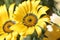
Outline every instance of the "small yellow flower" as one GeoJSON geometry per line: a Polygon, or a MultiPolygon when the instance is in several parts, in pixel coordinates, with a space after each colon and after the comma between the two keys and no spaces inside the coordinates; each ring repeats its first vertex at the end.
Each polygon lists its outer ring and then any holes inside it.
{"type": "Polygon", "coordinates": [[[33,33],[35,29],[36,31],[39,36],[40,36],[42,32],[41,28],[46,29],[46,24],[47,26],[46,22],[49,23],[50,21],[50,19],[46,12],[49,8],[45,6],[39,5],[40,1],[31,1],[30,0],[22,2],[22,4],[20,4],[17,6],[15,11],[13,15],[14,19],[17,23],[18,24],[13,25],[10,29],[15,31],[21,34],[22,35],[28,35],[33,33]]]}
{"type": "Polygon", "coordinates": [[[11,33],[13,31],[8,28],[10,27],[15,24],[14,23],[14,22],[10,20],[12,20],[12,16],[14,5],[13,3],[11,6],[10,4],[9,10],[9,14],[6,7],[6,5],[4,5],[0,6],[0,40],[4,40],[4,38],[9,34],[7,33],[11,33]]]}

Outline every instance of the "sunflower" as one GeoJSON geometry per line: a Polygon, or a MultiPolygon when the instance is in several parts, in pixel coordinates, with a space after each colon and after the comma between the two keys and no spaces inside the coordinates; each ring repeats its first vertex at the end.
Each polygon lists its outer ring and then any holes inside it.
{"type": "Polygon", "coordinates": [[[6,7],[6,5],[1,5],[0,8],[0,40],[5,40],[5,38],[8,34],[12,32],[13,31],[9,29],[11,26],[15,24],[12,20],[12,16],[13,10],[15,4],[11,4],[9,8],[9,14],[6,7]]]}
{"type": "Polygon", "coordinates": [[[40,2],[39,0],[37,1],[35,1],[31,0],[33,1],[28,0],[26,1],[25,1],[18,5],[15,10],[13,16],[14,20],[18,23],[16,24],[11,27],[10,28],[10,29],[15,31],[19,33],[21,34],[19,35],[24,35],[25,36],[31,34],[36,30],[37,34],[40,36],[42,32],[41,28],[44,29],[46,29],[46,25],[48,24],[45,24],[50,22],[49,14],[48,16],[46,12],[49,8],[46,6],[40,5],[39,6],[40,2]]]}

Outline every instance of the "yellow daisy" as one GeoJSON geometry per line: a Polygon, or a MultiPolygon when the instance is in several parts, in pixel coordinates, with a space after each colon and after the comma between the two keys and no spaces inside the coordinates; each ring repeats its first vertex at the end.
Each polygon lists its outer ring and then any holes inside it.
{"type": "Polygon", "coordinates": [[[40,1],[38,0],[39,1],[35,1],[31,0],[33,1],[27,0],[29,1],[25,1],[20,4],[16,7],[16,10],[15,10],[13,15],[14,19],[17,23],[18,24],[16,24],[11,27],[10,28],[10,29],[15,31],[21,34],[21,35],[25,34],[24,35],[32,34],[34,31],[35,29],[37,33],[39,36],[40,36],[42,32],[41,28],[46,29],[46,24],[47,26],[46,22],[49,23],[50,21],[50,19],[46,12],[49,8],[46,6],[39,5],[40,1]]]}
{"type": "Polygon", "coordinates": [[[7,11],[6,5],[4,5],[0,6],[0,40],[4,40],[7,35],[13,31],[9,29],[13,24],[14,26],[14,22],[12,21],[12,17],[13,9],[15,4],[11,4],[9,8],[9,14],[7,11]]]}

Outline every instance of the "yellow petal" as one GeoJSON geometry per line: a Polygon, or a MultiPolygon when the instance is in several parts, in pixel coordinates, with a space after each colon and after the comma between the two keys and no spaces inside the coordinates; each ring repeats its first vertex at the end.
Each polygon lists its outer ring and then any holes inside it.
{"type": "Polygon", "coordinates": [[[6,39],[7,40],[11,40],[12,36],[11,32],[10,34],[5,37],[6,39]]]}
{"type": "Polygon", "coordinates": [[[13,16],[15,18],[13,19],[17,21],[20,22],[24,19],[23,18],[26,14],[24,7],[23,7],[20,3],[18,7],[17,6],[13,16]]]}
{"type": "Polygon", "coordinates": [[[43,16],[42,18],[40,18],[43,22],[47,22],[50,23],[50,17],[47,15],[43,16]]]}
{"type": "Polygon", "coordinates": [[[38,6],[37,7],[37,12],[39,8],[43,7],[44,6],[40,5],[38,6]]]}
{"type": "Polygon", "coordinates": [[[36,10],[37,8],[37,6],[39,6],[40,1],[34,1],[30,2],[32,3],[32,10],[36,10]]]}
{"type": "Polygon", "coordinates": [[[17,40],[18,33],[17,32],[13,32],[12,35],[12,36],[11,40],[17,40]]]}
{"type": "Polygon", "coordinates": [[[20,14],[14,14],[13,17],[14,19],[13,20],[17,22],[21,22],[22,21],[24,17],[23,14],[19,15],[20,14]]]}
{"type": "Polygon", "coordinates": [[[28,30],[27,30],[25,35],[33,34],[34,30],[34,27],[29,27],[28,30]]]}
{"type": "Polygon", "coordinates": [[[40,1],[31,1],[32,7],[31,13],[35,14],[36,16],[37,14],[37,8],[39,5],[40,1]]]}
{"type": "Polygon", "coordinates": [[[32,7],[31,2],[30,0],[29,0],[27,1],[28,13],[32,12],[31,11],[31,5],[32,7]]]}
{"type": "Polygon", "coordinates": [[[9,15],[10,19],[12,19],[14,8],[15,3],[14,5],[14,3],[10,5],[9,10],[9,15]]]}
{"type": "Polygon", "coordinates": [[[22,36],[21,35],[20,40],[23,40],[24,37],[22,36]]]}
{"type": "Polygon", "coordinates": [[[38,19],[42,14],[46,14],[46,12],[49,8],[47,6],[43,6],[40,10],[39,8],[38,15],[38,19]]]}
{"type": "Polygon", "coordinates": [[[3,22],[2,24],[2,19],[0,15],[0,26],[2,26],[3,22]]]}
{"type": "Polygon", "coordinates": [[[24,8],[27,14],[28,10],[28,9],[26,1],[25,0],[22,4],[22,5],[24,8]]]}
{"type": "Polygon", "coordinates": [[[5,34],[4,29],[3,31],[3,26],[0,26],[0,34],[5,34]]]}
{"type": "Polygon", "coordinates": [[[10,29],[15,31],[19,33],[25,32],[27,29],[27,27],[25,25],[21,24],[18,23],[18,24],[13,25],[10,29]]]}
{"type": "Polygon", "coordinates": [[[0,40],[4,40],[4,38],[9,34],[4,33],[6,34],[4,34],[0,36],[0,40]]]}
{"type": "Polygon", "coordinates": [[[44,22],[40,19],[39,19],[36,25],[37,25],[43,28],[44,29],[46,29],[46,23],[44,22]]]}
{"type": "Polygon", "coordinates": [[[7,19],[8,21],[8,15],[7,10],[5,5],[4,5],[0,7],[0,14],[2,22],[3,24],[7,19]]]}
{"type": "Polygon", "coordinates": [[[26,12],[23,6],[21,5],[23,4],[19,4],[18,9],[21,10],[19,11],[24,13],[22,14],[26,14],[26,12]]]}
{"type": "Polygon", "coordinates": [[[35,1],[31,1],[32,6],[30,7],[32,7],[31,12],[32,13],[36,15],[37,15],[37,10],[36,9],[38,8],[36,8],[38,4],[34,4],[37,3],[35,1]],[[36,5],[36,6],[35,7],[35,5],[36,5]]]}
{"type": "Polygon", "coordinates": [[[18,33],[17,32],[13,32],[9,34],[6,38],[6,40],[16,40],[17,38],[18,33]]]}
{"type": "Polygon", "coordinates": [[[37,32],[38,36],[40,36],[42,32],[41,28],[37,26],[35,26],[35,28],[37,32]]]}

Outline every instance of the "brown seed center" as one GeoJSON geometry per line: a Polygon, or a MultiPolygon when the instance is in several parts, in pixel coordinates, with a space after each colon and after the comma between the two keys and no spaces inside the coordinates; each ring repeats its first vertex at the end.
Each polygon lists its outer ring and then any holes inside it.
{"type": "Polygon", "coordinates": [[[3,26],[3,31],[7,33],[9,33],[13,31],[9,29],[11,26],[15,24],[13,21],[9,21],[5,22],[5,24],[3,26]]]}
{"type": "Polygon", "coordinates": [[[31,14],[27,14],[23,19],[23,24],[28,27],[30,27],[35,26],[37,22],[37,18],[36,15],[29,13],[31,14]]]}

